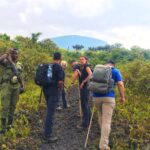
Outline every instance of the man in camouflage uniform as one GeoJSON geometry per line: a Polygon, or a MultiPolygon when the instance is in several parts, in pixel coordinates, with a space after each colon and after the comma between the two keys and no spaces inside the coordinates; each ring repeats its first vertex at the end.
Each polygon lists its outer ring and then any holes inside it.
{"type": "Polygon", "coordinates": [[[22,72],[21,65],[17,60],[18,60],[18,50],[16,49],[10,49],[8,53],[5,54],[0,57],[0,64],[3,68],[2,78],[1,83],[1,103],[2,107],[1,118],[1,129],[0,134],[4,134],[11,125],[13,121],[14,112],[15,112],[16,105],[19,99],[19,94],[21,89],[21,92],[24,88],[23,79],[22,81],[21,72],[22,72]]]}

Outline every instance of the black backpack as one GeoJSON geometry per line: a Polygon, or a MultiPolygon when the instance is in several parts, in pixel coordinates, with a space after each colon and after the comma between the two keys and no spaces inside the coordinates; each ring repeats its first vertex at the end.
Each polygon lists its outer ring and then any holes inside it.
{"type": "Polygon", "coordinates": [[[53,64],[39,64],[36,69],[35,78],[35,83],[40,86],[49,86],[53,85],[54,81],[53,80],[53,64]]]}

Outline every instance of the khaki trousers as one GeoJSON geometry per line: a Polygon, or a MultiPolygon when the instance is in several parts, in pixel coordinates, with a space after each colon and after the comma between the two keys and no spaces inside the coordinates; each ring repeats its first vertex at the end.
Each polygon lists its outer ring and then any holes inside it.
{"type": "Polygon", "coordinates": [[[113,111],[115,107],[115,99],[111,97],[93,97],[93,99],[96,109],[97,107],[98,115],[98,119],[101,131],[101,134],[99,146],[100,150],[108,150],[109,148],[108,143],[109,145],[109,136],[111,129],[111,123],[113,111]]]}

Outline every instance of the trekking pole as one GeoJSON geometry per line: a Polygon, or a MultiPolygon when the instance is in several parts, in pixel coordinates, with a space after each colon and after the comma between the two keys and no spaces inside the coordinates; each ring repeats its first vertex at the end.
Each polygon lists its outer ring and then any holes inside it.
{"type": "Polygon", "coordinates": [[[84,148],[88,147],[87,146],[87,144],[88,140],[91,127],[92,123],[92,121],[94,113],[95,107],[95,103],[92,110],[92,113],[89,126],[88,129],[88,130],[85,143],[84,148]]]}
{"type": "Polygon", "coordinates": [[[42,98],[42,92],[43,94],[42,90],[43,92],[42,88],[41,88],[39,100],[39,104],[41,104],[42,98]]]}
{"type": "Polygon", "coordinates": [[[82,113],[81,102],[80,92],[80,88],[79,90],[79,96],[78,94],[79,98],[79,113],[81,120],[83,115],[82,113]]]}

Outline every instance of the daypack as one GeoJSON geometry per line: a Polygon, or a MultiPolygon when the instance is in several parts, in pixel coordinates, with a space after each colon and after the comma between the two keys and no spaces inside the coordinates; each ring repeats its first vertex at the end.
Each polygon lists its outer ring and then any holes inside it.
{"type": "Polygon", "coordinates": [[[109,92],[114,90],[114,80],[112,78],[112,68],[108,66],[102,65],[96,65],[93,72],[92,77],[89,82],[88,85],[88,89],[93,92],[103,94],[105,94],[109,92]]]}
{"type": "Polygon", "coordinates": [[[49,86],[53,84],[54,83],[53,78],[53,64],[39,64],[36,69],[35,78],[35,83],[40,86],[49,86]]]}

